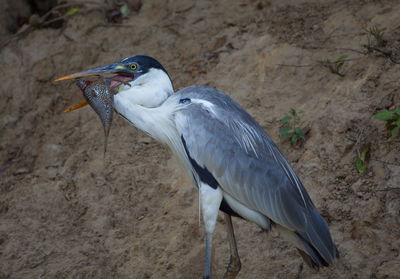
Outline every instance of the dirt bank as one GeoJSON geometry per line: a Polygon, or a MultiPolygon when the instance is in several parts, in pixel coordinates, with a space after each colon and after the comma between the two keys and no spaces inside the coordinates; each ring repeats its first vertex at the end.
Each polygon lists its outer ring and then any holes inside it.
{"type": "MultiPolygon", "coordinates": [[[[265,234],[255,225],[239,220],[234,220],[243,269],[237,278],[400,278],[400,177],[399,139],[389,141],[383,122],[371,118],[377,111],[400,105],[400,65],[396,63],[400,48],[400,3],[396,1],[315,1],[311,0],[249,1],[178,1],[148,0],[119,27],[106,22],[104,12],[96,9],[70,17],[64,28],[39,28],[18,37],[2,48],[0,54],[0,80],[2,97],[0,105],[0,278],[200,278],[202,267],[202,231],[199,227],[197,193],[166,149],[119,118],[114,121],[110,134],[107,158],[103,160],[103,131],[95,113],[87,108],[65,115],[60,112],[83,99],[73,83],[55,84],[51,82],[56,77],[97,66],[104,65],[134,54],[145,54],[156,57],[168,70],[177,89],[192,84],[212,85],[228,93],[250,112],[278,143],[301,177],[316,205],[329,222],[333,237],[341,253],[341,258],[335,266],[315,272],[304,265],[296,250],[273,234],[265,234]],[[307,141],[299,149],[279,140],[279,119],[294,107],[311,128],[307,141]],[[384,29],[385,45],[378,49],[392,52],[390,56],[362,45],[375,46],[374,37],[369,44],[366,30],[374,26],[384,29]],[[365,143],[371,146],[369,166],[366,174],[359,174],[354,166],[358,151],[365,143]],[[333,61],[343,55],[349,55],[338,76],[319,62],[328,59],[333,61]]],[[[221,217],[215,236],[215,270],[217,278],[222,275],[229,259],[228,246],[221,217]]]]}

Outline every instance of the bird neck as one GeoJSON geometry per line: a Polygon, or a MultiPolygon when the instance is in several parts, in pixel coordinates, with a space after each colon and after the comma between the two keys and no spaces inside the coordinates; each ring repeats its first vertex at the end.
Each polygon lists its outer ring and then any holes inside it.
{"type": "Polygon", "coordinates": [[[166,101],[173,92],[172,82],[168,76],[164,71],[152,68],[149,72],[139,77],[131,83],[131,86],[125,85],[114,97],[114,109],[134,126],[160,141],[169,145],[175,129],[171,120],[171,116],[176,108],[174,104],[166,101]]]}
{"type": "Polygon", "coordinates": [[[176,105],[171,102],[166,101],[157,107],[151,108],[136,104],[127,99],[122,95],[118,94],[114,96],[114,107],[116,111],[132,125],[148,134],[152,137],[161,142],[168,145],[173,145],[177,144],[173,142],[175,138],[176,130],[173,124],[172,116],[176,109],[176,105]]]}
{"type": "Polygon", "coordinates": [[[127,85],[121,85],[119,91],[120,92],[116,95],[124,99],[128,102],[145,107],[150,108],[158,107],[174,92],[171,80],[165,71],[159,69],[151,68],[147,73],[140,76],[136,79],[127,85]]]}

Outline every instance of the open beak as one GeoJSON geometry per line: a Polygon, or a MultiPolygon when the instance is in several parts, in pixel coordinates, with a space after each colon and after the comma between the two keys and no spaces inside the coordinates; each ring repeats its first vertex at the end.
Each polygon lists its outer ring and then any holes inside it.
{"type": "MultiPolygon", "coordinates": [[[[114,88],[118,86],[123,83],[129,82],[134,79],[134,76],[128,72],[126,66],[120,63],[115,63],[105,66],[96,68],[81,72],[68,75],[55,79],[54,82],[56,82],[74,79],[89,77],[95,76],[99,76],[114,75],[112,78],[111,88],[114,88]]],[[[67,113],[75,110],[87,105],[89,103],[85,100],[80,103],[70,108],[65,110],[64,113],[67,113]]]]}
{"type": "Polygon", "coordinates": [[[109,65],[92,69],[82,72],[76,73],[58,78],[53,82],[55,82],[86,77],[93,76],[99,76],[107,74],[111,74],[115,73],[122,72],[126,69],[125,66],[124,66],[119,63],[115,63],[109,65]]]}

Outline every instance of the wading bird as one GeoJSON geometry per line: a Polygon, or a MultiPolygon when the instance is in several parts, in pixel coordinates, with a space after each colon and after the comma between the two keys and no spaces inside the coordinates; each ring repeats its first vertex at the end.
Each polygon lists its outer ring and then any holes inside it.
{"type": "Polygon", "coordinates": [[[203,278],[212,278],[212,238],[219,210],[224,212],[230,249],[230,261],[224,279],[235,278],[241,267],[232,224],[231,216],[236,216],[254,222],[266,231],[275,230],[285,239],[289,241],[296,247],[307,264],[315,268],[331,264],[335,258],[339,256],[338,251],[332,240],[327,224],[315,207],[301,181],[274,142],[249,114],[237,103],[227,95],[216,89],[204,86],[192,86],[184,88],[174,93],[172,82],[164,67],[156,60],[147,56],[132,56],[116,63],[63,77],[55,81],[86,77],[92,75],[113,75],[114,86],[118,86],[114,99],[114,110],[132,125],[145,132],[157,140],[169,146],[173,153],[184,166],[199,191],[200,204],[205,234],[205,249],[203,278]]]}

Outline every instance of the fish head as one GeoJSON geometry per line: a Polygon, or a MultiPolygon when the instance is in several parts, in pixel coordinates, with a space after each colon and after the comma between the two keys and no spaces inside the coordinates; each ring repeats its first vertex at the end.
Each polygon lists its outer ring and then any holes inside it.
{"type": "Polygon", "coordinates": [[[79,78],[75,80],[75,83],[82,91],[84,94],[86,91],[90,91],[92,90],[90,86],[92,83],[93,85],[93,81],[79,78]]]}
{"type": "Polygon", "coordinates": [[[113,94],[111,89],[112,79],[108,78],[105,78],[99,81],[94,81],[80,78],[75,80],[75,84],[76,84],[78,88],[80,88],[83,93],[84,97],[90,96],[90,95],[94,97],[97,96],[110,96],[113,94]]]}

